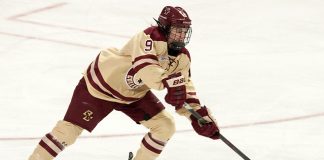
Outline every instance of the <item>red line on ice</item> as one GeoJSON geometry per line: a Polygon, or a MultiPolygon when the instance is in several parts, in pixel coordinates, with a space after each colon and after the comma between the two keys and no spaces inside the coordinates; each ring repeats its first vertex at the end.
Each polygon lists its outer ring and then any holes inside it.
{"type": "MultiPolygon", "coordinates": [[[[267,121],[263,121],[246,123],[230,125],[222,126],[219,128],[224,129],[231,128],[248,127],[260,125],[274,124],[279,123],[287,122],[291,121],[302,120],[306,119],[319,117],[324,116],[324,112],[319,112],[321,113],[316,113],[312,114],[299,116],[286,118],[269,120],[267,121]]],[[[142,136],[146,133],[127,133],[123,134],[111,134],[101,135],[85,136],[78,137],[81,139],[88,139],[93,138],[91,139],[104,138],[118,138],[123,137],[138,136],[142,136]]],[[[4,138],[0,138],[0,141],[9,141],[28,140],[39,140],[43,137],[2,137],[4,138]]],[[[180,130],[176,132],[178,133],[192,132],[194,130],[190,129],[186,129],[184,130],[180,130]]]]}
{"type": "Polygon", "coordinates": [[[33,36],[24,35],[12,33],[2,32],[0,30],[0,34],[10,36],[22,38],[28,39],[32,39],[37,40],[50,42],[62,44],[67,45],[71,45],[81,47],[97,49],[99,49],[102,47],[96,46],[95,46],[83,44],[71,42],[60,40],[51,39],[47,38],[44,38],[33,36]]]}
{"type": "Polygon", "coordinates": [[[15,19],[30,15],[36,13],[48,10],[55,8],[60,7],[67,4],[68,3],[60,3],[56,4],[45,7],[33,10],[23,13],[18,14],[10,17],[7,19],[15,19]]]}
{"type": "Polygon", "coordinates": [[[56,24],[45,23],[37,21],[22,19],[22,17],[30,16],[30,15],[41,12],[56,8],[66,5],[68,3],[60,3],[52,5],[46,7],[40,8],[23,13],[18,14],[10,17],[7,19],[14,21],[20,22],[23,23],[27,23],[42,26],[48,27],[65,29],[70,30],[79,31],[84,32],[110,36],[122,38],[130,38],[130,36],[123,35],[110,33],[94,30],[80,28],[62,25],[56,24]]]}

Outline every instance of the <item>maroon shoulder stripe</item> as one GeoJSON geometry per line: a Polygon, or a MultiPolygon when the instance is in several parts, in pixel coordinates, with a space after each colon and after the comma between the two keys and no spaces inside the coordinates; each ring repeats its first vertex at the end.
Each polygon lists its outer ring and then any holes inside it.
{"type": "Polygon", "coordinates": [[[139,71],[141,69],[149,65],[158,65],[159,67],[158,58],[154,55],[149,54],[141,56],[135,58],[133,62],[132,61],[133,66],[132,66],[135,72],[135,73],[139,71]]]}
{"type": "Polygon", "coordinates": [[[162,41],[166,42],[167,41],[166,37],[157,26],[152,26],[144,30],[144,33],[151,36],[149,37],[154,41],[162,41]]]}
{"type": "Polygon", "coordinates": [[[134,59],[133,64],[137,61],[144,59],[151,59],[157,61],[158,61],[158,59],[155,55],[149,54],[145,55],[139,56],[134,59]]]}

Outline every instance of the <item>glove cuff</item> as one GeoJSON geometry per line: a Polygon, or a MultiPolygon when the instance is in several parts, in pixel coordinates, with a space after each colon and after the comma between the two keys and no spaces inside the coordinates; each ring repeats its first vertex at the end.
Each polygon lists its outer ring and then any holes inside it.
{"type": "Polygon", "coordinates": [[[183,75],[179,72],[179,73],[172,75],[171,75],[168,77],[162,80],[162,82],[164,86],[165,87],[169,88],[178,87],[184,85],[185,79],[183,75]]]}
{"type": "MultiPolygon", "coordinates": [[[[206,107],[204,106],[199,109],[195,111],[202,117],[207,116],[208,116],[208,111],[206,107]]],[[[192,121],[196,121],[197,119],[198,118],[194,117],[191,113],[190,118],[192,121]]]]}

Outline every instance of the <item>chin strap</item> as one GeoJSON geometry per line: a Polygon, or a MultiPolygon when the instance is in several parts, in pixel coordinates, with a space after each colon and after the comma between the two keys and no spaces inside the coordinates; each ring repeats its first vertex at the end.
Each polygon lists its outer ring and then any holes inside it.
{"type": "Polygon", "coordinates": [[[168,55],[176,57],[177,56],[180,54],[180,50],[177,50],[169,47],[168,50],[168,55]]]}
{"type": "Polygon", "coordinates": [[[158,19],[153,18],[154,20],[157,24],[163,33],[167,36],[169,32],[169,27],[165,26],[160,23],[160,21],[156,20],[158,19]]]}

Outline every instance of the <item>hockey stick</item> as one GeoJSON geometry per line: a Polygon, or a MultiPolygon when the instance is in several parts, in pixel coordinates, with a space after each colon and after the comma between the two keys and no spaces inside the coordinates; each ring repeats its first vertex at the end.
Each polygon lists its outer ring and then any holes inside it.
{"type": "MultiPolygon", "coordinates": [[[[221,134],[219,132],[219,138],[228,146],[234,151],[241,157],[245,160],[250,160],[250,158],[249,158],[243,153],[235,146],[221,134]]],[[[183,106],[196,118],[197,118],[197,119],[200,124],[204,124],[208,123],[207,121],[188,104],[186,103],[185,102],[183,106]]]]}

